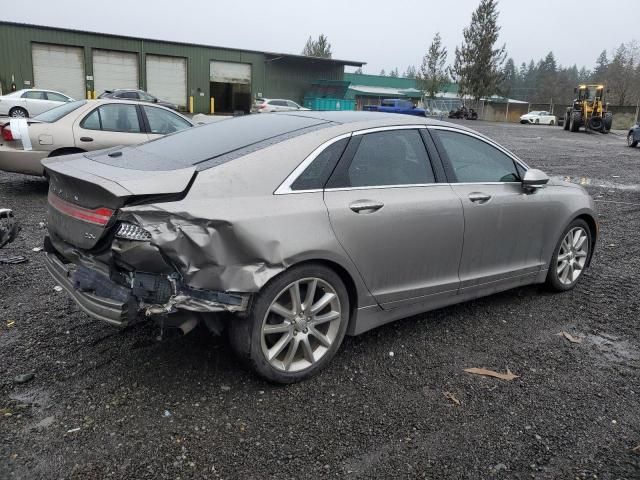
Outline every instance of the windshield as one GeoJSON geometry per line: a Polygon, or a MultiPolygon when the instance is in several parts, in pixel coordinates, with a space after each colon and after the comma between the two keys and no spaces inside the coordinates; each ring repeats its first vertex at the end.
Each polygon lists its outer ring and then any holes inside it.
{"type": "Polygon", "coordinates": [[[57,121],[67,115],[73,111],[86,104],[86,100],[80,100],[67,103],[47,111],[33,118],[35,120],[48,123],[52,123],[57,121]]]}

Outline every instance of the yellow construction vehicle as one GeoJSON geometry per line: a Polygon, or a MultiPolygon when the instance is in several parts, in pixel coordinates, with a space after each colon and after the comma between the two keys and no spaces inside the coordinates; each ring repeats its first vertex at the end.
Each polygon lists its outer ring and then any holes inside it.
{"type": "Polygon", "coordinates": [[[564,120],[564,129],[573,132],[578,132],[581,126],[588,130],[598,131],[604,133],[608,133],[611,128],[612,122],[612,113],[607,111],[607,105],[604,100],[605,89],[604,85],[585,85],[583,84],[574,89],[576,96],[572,106],[567,108],[564,120]]]}

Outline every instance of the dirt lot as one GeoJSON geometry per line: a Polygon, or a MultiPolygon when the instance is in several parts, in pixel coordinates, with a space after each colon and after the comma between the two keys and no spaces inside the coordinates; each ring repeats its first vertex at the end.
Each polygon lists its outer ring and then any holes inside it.
{"type": "Polygon", "coordinates": [[[46,232],[38,223],[45,220],[46,184],[42,180],[0,173],[0,205],[13,208],[25,226],[17,241],[2,252],[27,255],[30,263],[0,267],[0,479],[211,478],[576,478],[624,479],[640,477],[640,149],[627,149],[623,136],[567,133],[560,128],[474,123],[470,125],[508,146],[531,165],[584,184],[598,202],[601,235],[592,266],[574,292],[552,295],[540,287],[529,287],[407,319],[347,341],[325,373],[306,383],[284,387],[268,385],[237,365],[224,341],[201,331],[156,342],[157,330],[144,324],[122,332],[87,318],[64,294],[55,291],[36,248],[46,232]],[[510,382],[464,373],[469,366],[511,371],[520,377],[510,382]],[[556,334],[564,330],[583,340],[574,344],[556,334]],[[17,384],[16,375],[35,373],[33,380],[17,384]]]}

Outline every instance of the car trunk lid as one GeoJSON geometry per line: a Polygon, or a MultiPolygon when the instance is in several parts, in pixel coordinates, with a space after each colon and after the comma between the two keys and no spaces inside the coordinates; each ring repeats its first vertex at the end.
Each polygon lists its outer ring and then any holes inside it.
{"type": "Polygon", "coordinates": [[[119,167],[94,161],[95,156],[119,154],[120,150],[116,148],[105,151],[56,157],[42,161],[50,182],[48,197],[48,227],[50,232],[70,244],[84,250],[99,248],[100,241],[107,236],[116,223],[116,214],[118,209],[129,204],[168,201],[181,198],[186,193],[196,174],[196,167],[190,167],[167,171],[142,171],[119,167]]]}

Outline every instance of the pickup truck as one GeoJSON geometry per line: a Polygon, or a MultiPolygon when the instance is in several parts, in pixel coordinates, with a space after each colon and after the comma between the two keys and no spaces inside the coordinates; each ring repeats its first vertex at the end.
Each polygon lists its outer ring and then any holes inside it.
{"type": "Polygon", "coordinates": [[[373,111],[421,116],[425,116],[426,114],[425,109],[417,108],[411,101],[400,99],[383,99],[380,106],[376,105],[368,105],[364,106],[364,111],[373,111]]]}

